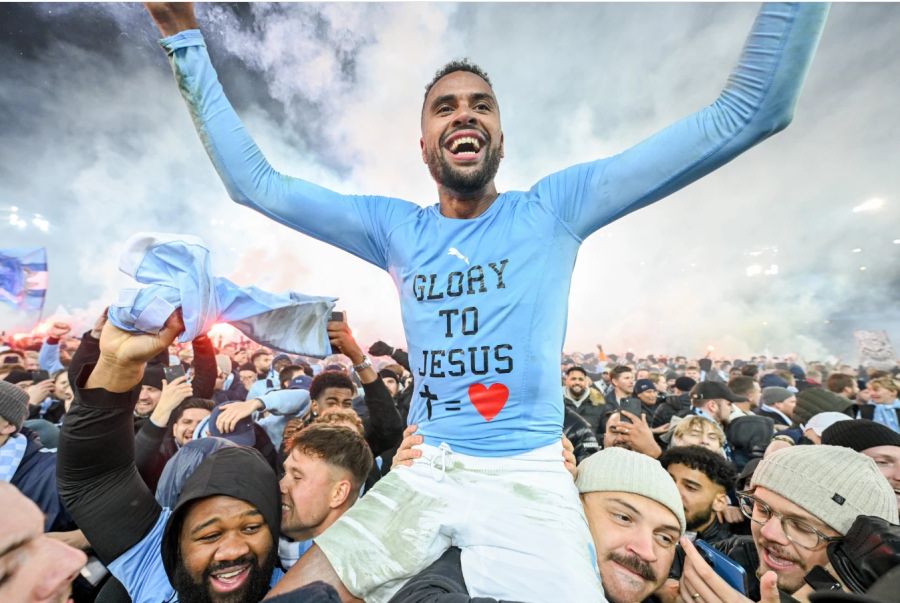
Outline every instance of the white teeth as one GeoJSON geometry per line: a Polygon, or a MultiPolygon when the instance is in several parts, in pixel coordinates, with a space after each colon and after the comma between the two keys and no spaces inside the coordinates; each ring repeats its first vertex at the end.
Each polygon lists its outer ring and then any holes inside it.
{"type": "Polygon", "coordinates": [[[472,144],[475,148],[475,152],[479,152],[481,144],[479,140],[473,137],[465,136],[467,137],[461,137],[454,140],[451,146],[451,151],[455,153],[457,149],[461,144],[466,143],[472,144]]]}
{"type": "Polygon", "coordinates": [[[219,574],[216,577],[220,579],[228,580],[238,575],[245,570],[242,568],[237,570],[230,572],[219,574]]]}

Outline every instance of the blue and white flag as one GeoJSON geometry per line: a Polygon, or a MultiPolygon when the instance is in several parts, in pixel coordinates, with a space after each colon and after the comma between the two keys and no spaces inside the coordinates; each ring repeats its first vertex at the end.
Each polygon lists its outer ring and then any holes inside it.
{"type": "Polygon", "coordinates": [[[273,294],[254,287],[240,288],[226,278],[212,276],[208,249],[203,240],[195,236],[154,233],[138,233],[130,238],[120,260],[119,269],[149,287],[121,290],[118,302],[109,308],[109,319],[115,326],[130,332],[158,333],[171,313],[178,308],[182,309],[185,331],[178,340],[187,342],[208,331],[217,322],[228,322],[258,343],[286,352],[322,358],[332,352],[325,327],[337,298],[309,296],[297,293],[273,294]]]}
{"type": "Polygon", "coordinates": [[[47,257],[45,247],[35,248],[16,248],[0,249],[0,305],[11,306],[14,311],[2,313],[6,316],[12,315],[13,325],[0,325],[0,327],[7,329],[30,329],[40,320],[47,289],[47,257]]]}

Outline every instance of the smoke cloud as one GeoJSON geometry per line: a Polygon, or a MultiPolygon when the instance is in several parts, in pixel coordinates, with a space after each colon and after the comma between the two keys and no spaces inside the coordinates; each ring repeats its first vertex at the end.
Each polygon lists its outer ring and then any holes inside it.
{"type": "MultiPolygon", "coordinates": [[[[419,120],[424,85],[445,61],[465,56],[479,63],[492,77],[502,112],[507,154],[497,179],[500,190],[525,189],[545,175],[571,164],[616,153],[715,99],[738,55],[757,8],[746,4],[341,4],[196,5],[224,89],[275,168],[343,192],[394,195],[426,205],[436,202],[435,190],[418,150],[419,120]]],[[[570,296],[567,350],[589,350],[601,342],[606,350],[702,355],[711,344],[723,355],[798,353],[808,360],[837,356],[855,361],[853,329],[887,330],[895,344],[900,340],[900,161],[896,135],[900,130],[900,55],[894,51],[900,4],[836,4],[790,128],[705,179],[594,234],[581,248],[570,296]]],[[[129,280],[116,271],[123,242],[136,231],[185,232],[203,237],[211,247],[217,273],[262,288],[338,296],[360,340],[404,344],[396,292],[388,275],[352,256],[296,233],[230,201],[205,155],[175,85],[151,21],[138,4],[4,4],[0,10],[5,27],[0,46],[0,247],[47,246],[50,276],[46,316],[62,305],[86,326],[129,280]],[[29,220],[36,214],[51,223],[47,231],[10,224],[12,212],[29,220]]]]}

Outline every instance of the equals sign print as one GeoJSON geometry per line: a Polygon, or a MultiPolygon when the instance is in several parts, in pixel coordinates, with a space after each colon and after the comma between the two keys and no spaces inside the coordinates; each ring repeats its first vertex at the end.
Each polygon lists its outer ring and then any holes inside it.
{"type": "Polygon", "coordinates": [[[460,400],[449,400],[444,405],[446,411],[460,411],[461,409],[460,400]]]}

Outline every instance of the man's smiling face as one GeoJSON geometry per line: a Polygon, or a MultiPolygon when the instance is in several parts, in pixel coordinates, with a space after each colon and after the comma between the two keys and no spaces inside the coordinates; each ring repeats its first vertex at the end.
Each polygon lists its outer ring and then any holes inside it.
{"type": "Polygon", "coordinates": [[[489,84],[476,74],[466,71],[454,71],[443,77],[434,84],[424,102],[422,117],[422,136],[420,143],[423,159],[435,181],[441,186],[464,195],[480,192],[493,181],[503,155],[503,136],[500,125],[499,107],[489,84]]]}
{"type": "Polygon", "coordinates": [[[220,495],[202,499],[192,504],[182,523],[179,547],[179,563],[176,571],[175,584],[180,600],[225,603],[260,600],[267,590],[275,561],[274,538],[259,511],[247,502],[232,497],[220,495]]]}
{"type": "MultiPolygon", "coordinates": [[[[759,575],[769,571],[775,571],[778,576],[778,588],[788,594],[794,593],[804,585],[804,576],[816,565],[827,567],[829,562],[825,542],[812,549],[801,547],[788,540],[784,532],[782,521],[773,516],[764,526],[751,521],[751,531],[760,559],[759,575]]],[[[829,536],[833,537],[839,534],[796,504],[762,487],[757,487],[752,494],[776,512],[798,519],[829,536]]]]}

